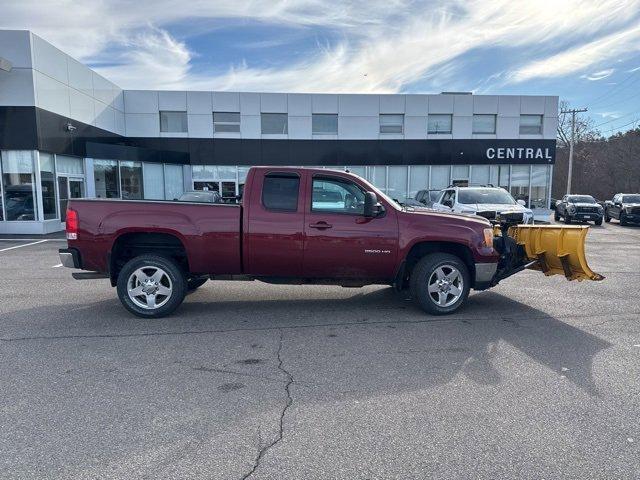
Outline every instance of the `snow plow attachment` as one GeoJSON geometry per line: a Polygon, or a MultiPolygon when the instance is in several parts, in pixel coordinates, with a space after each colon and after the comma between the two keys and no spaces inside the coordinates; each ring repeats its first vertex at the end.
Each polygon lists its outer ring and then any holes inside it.
{"type": "Polygon", "coordinates": [[[547,276],[559,274],[563,275],[569,280],[592,280],[596,281],[603,280],[603,276],[592,271],[588,265],[585,253],[585,242],[589,227],[585,226],[528,225],[518,225],[508,227],[508,235],[514,239],[517,245],[523,249],[529,263],[526,268],[542,271],[547,276]]]}

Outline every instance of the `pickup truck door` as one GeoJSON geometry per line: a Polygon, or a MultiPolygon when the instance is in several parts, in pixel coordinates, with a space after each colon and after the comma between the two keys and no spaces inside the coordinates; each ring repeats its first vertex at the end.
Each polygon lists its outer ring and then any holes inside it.
{"type": "Polygon", "coordinates": [[[613,199],[610,207],[610,211],[609,215],[614,218],[619,219],[621,209],[620,204],[622,197],[621,195],[616,195],[613,199]]]}
{"type": "Polygon", "coordinates": [[[264,174],[256,173],[252,185],[244,234],[244,271],[250,275],[276,277],[300,277],[302,272],[304,221],[304,204],[303,200],[304,175],[289,171],[279,172],[275,169],[264,174]]]}
{"type": "Polygon", "coordinates": [[[305,240],[303,268],[305,277],[314,278],[390,279],[394,276],[397,263],[398,245],[398,228],[396,210],[388,207],[382,216],[375,218],[367,218],[363,217],[364,188],[350,179],[329,174],[316,174],[307,178],[307,189],[305,223],[305,240]]]}

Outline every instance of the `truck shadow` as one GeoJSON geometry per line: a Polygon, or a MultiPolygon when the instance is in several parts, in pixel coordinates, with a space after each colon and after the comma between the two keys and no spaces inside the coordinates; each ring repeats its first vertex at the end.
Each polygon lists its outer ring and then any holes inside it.
{"type": "MultiPolygon", "coordinates": [[[[443,317],[426,316],[401,294],[390,288],[381,288],[345,297],[334,290],[324,291],[323,298],[309,299],[314,290],[294,292],[297,298],[268,299],[251,297],[248,289],[227,291],[221,298],[210,298],[215,289],[196,293],[171,317],[158,320],[142,320],[129,315],[116,300],[82,305],[75,309],[59,307],[38,308],[10,313],[5,321],[19,326],[27,319],[39,318],[36,339],[81,338],[194,335],[223,335],[227,332],[281,332],[290,339],[287,355],[295,368],[296,358],[308,364],[310,358],[295,339],[303,339],[306,347],[318,352],[318,364],[328,355],[335,357],[340,367],[335,374],[352,378],[371,377],[369,385],[377,385],[386,378],[390,384],[403,377],[414,380],[419,377],[422,388],[449,382],[461,373],[479,385],[499,385],[502,381],[500,365],[505,356],[515,354],[505,344],[512,347],[535,363],[557,373],[559,381],[570,381],[589,395],[597,396],[598,392],[592,373],[593,360],[598,353],[610,347],[610,343],[537,309],[493,292],[485,292],[470,296],[467,307],[455,315],[443,317]],[[408,358],[418,360],[418,366],[403,372],[408,358]],[[379,368],[371,368],[372,355],[380,359],[379,368]],[[327,342],[343,342],[342,348],[336,350],[327,342]]],[[[20,337],[27,340],[32,337],[22,329],[20,337]]],[[[14,335],[3,335],[3,341],[13,341],[14,335]]],[[[571,312],[575,319],[585,312],[571,312]]],[[[522,371],[523,378],[530,372],[522,371]]]]}

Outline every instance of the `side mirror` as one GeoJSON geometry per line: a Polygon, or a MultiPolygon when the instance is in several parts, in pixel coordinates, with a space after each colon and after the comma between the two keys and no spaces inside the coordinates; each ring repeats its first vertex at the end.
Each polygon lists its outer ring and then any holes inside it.
{"type": "Polygon", "coordinates": [[[370,191],[365,192],[364,203],[363,216],[367,218],[374,218],[377,214],[378,210],[377,209],[378,202],[377,197],[375,193],[370,191]]]}
{"type": "Polygon", "coordinates": [[[518,198],[517,203],[522,206],[526,206],[526,202],[524,200],[520,199],[519,200],[518,198]]]}

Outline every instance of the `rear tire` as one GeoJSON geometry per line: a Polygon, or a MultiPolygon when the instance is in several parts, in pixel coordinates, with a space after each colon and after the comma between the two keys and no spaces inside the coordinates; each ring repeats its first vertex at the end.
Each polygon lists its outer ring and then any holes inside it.
{"type": "Polygon", "coordinates": [[[143,254],[128,261],[118,275],[117,288],[118,297],[125,308],[134,315],[144,318],[159,318],[170,314],[183,302],[186,293],[187,283],[184,273],[175,261],[166,257],[149,254],[143,254]]]}
{"type": "Polygon", "coordinates": [[[607,223],[609,223],[611,221],[611,217],[609,217],[609,215],[605,213],[604,217],[604,221],[607,223]]]}
{"type": "Polygon", "coordinates": [[[571,224],[571,217],[569,217],[568,215],[564,217],[564,223],[567,224],[571,224]]]}
{"type": "Polygon", "coordinates": [[[467,267],[461,259],[451,254],[435,253],[424,256],[416,265],[411,273],[410,282],[412,297],[425,312],[434,315],[450,314],[458,310],[465,302],[469,294],[471,281],[467,267]]]}
{"type": "Polygon", "coordinates": [[[599,219],[594,222],[596,226],[601,226],[603,222],[603,219],[601,218],[599,219]]]}
{"type": "Polygon", "coordinates": [[[557,211],[554,211],[554,221],[559,222],[560,220],[560,216],[557,211]]]}

